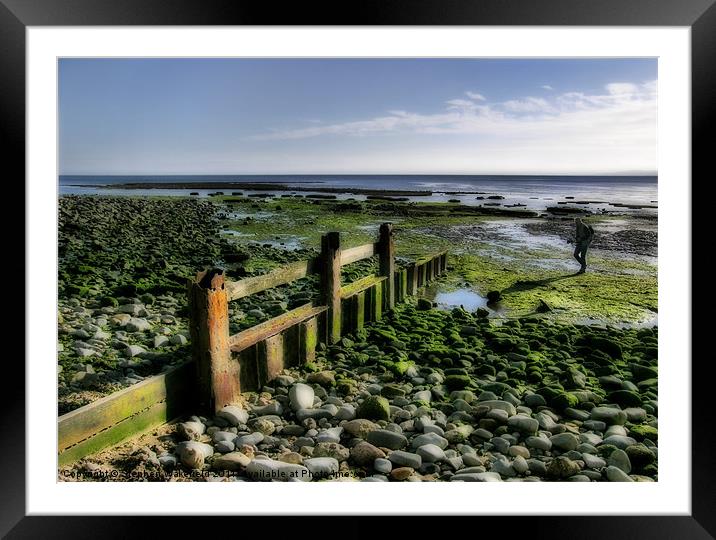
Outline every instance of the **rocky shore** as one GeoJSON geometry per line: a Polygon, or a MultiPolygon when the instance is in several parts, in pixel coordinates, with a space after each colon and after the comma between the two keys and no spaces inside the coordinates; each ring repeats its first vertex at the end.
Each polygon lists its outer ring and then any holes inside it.
{"type": "Polygon", "coordinates": [[[91,459],[76,464],[72,471],[99,471],[104,467],[145,472],[139,479],[156,480],[202,473],[197,479],[209,481],[535,481],[653,481],[658,479],[657,328],[619,329],[611,327],[568,325],[526,318],[504,321],[499,326],[487,319],[484,309],[471,313],[458,308],[451,312],[437,311],[428,301],[399,305],[392,316],[329,347],[321,347],[316,363],[285,372],[256,394],[247,394],[245,404],[223,408],[215,417],[191,416],[151,443],[139,439],[100,463],[91,459]]]}
{"type": "MultiPolygon", "coordinates": [[[[62,414],[191,358],[185,295],[186,278],[205,266],[225,267],[230,280],[260,274],[280,265],[316,256],[319,235],[328,230],[342,230],[347,247],[374,239],[379,222],[395,221],[399,263],[441,249],[451,249],[449,272],[436,285],[502,293],[500,310],[440,310],[423,297],[398,306],[393,315],[332,347],[321,346],[315,363],[286,371],[259,393],[245,395],[246,401],[213,417],[193,416],[60,470],[60,479],[251,481],[281,480],[398,481],[658,481],[657,328],[619,328],[603,324],[580,325],[563,322],[562,315],[623,320],[656,310],[656,271],[648,259],[656,250],[655,217],[600,216],[591,272],[576,279],[568,275],[570,222],[559,219],[511,220],[459,215],[449,206],[376,200],[369,202],[293,199],[182,198],[61,197],[58,324],[58,412],[62,414]],[[116,476],[101,476],[102,471],[121,472],[116,476]]],[[[230,332],[238,332],[316,298],[317,282],[314,276],[231,303],[230,332]]],[[[369,259],[343,268],[344,284],[376,271],[377,261],[369,259]]]]}

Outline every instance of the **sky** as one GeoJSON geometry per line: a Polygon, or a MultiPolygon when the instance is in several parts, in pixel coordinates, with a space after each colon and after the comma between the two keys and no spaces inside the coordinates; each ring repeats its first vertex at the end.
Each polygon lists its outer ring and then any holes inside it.
{"type": "Polygon", "coordinates": [[[657,59],[646,59],[243,59],[59,59],[59,170],[62,175],[201,174],[655,174],[657,167],[657,59]]]}

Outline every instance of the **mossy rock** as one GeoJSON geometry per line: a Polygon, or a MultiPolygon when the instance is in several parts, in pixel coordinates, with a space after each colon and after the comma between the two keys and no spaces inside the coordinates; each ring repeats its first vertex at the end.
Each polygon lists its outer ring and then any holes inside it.
{"type": "Polygon", "coordinates": [[[599,366],[593,369],[595,376],[616,375],[620,375],[620,369],[615,365],[611,364],[606,366],[599,366]]]}
{"type": "Polygon", "coordinates": [[[132,297],[137,294],[137,289],[136,285],[132,284],[123,285],[117,286],[114,290],[114,294],[117,296],[132,297]]]}
{"type": "Polygon", "coordinates": [[[487,318],[491,312],[485,308],[480,307],[475,310],[474,315],[478,318],[487,318]]]}
{"type": "Polygon", "coordinates": [[[641,381],[637,385],[639,389],[643,391],[648,389],[654,387],[658,386],[658,379],[656,378],[651,378],[653,379],[648,379],[641,381]]]}
{"type": "Polygon", "coordinates": [[[403,397],[406,395],[406,391],[398,385],[393,384],[389,384],[384,386],[381,390],[381,395],[387,398],[403,397]]]}
{"type": "Polygon", "coordinates": [[[390,420],[390,406],[388,400],[381,396],[376,396],[372,395],[367,397],[358,408],[356,412],[356,418],[360,418],[372,420],[390,420]]]}
{"type": "Polygon", "coordinates": [[[354,393],[357,384],[353,381],[348,379],[342,379],[337,382],[336,387],[337,392],[344,395],[348,395],[354,393]]]}
{"type": "Polygon", "coordinates": [[[540,395],[544,398],[547,403],[551,403],[559,396],[563,393],[560,389],[552,388],[554,387],[545,386],[536,390],[535,394],[536,393],[540,395]]]}
{"type": "Polygon", "coordinates": [[[146,293],[140,296],[140,300],[145,304],[149,304],[150,305],[155,303],[156,299],[154,295],[150,293],[146,293]]]}
{"type": "Polygon", "coordinates": [[[583,343],[594,349],[605,353],[613,359],[621,359],[623,355],[622,345],[613,340],[606,338],[595,336],[584,336],[580,343],[583,343]]]}
{"type": "Polygon", "coordinates": [[[389,343],[398,339],[394,332],[385,330],[383,329],[374,327],[372,329],[373,335],[372,337],[380,342],[389,343]]]}
{"type": "Polygon", "coordinates": [[[541,382],[543,380],[543,376],[541,372],[538,370],[532,370],[527,373],[527,380],[532,383],[536,384],[541,382]]]}
{"type": "Polygon", "coordinates": [[[607,459],[614,451],[618,449],[616,446],[609,444],[603,444],[597,447],[597,451],[600,457],[607,459]]]}
{"type": "Polygon", "coordinates": [[[496,372],[496,368],[488,364],[481,364],[476,367],[476,372],[480,375],[486,375],[495,376],[496,372]]]}
{"type": "Polygon", "coordinates": [[[637,445],[632,445],[626,448],[626,452],[632,464],[635,468],[643,470],[646,466],[650,465],[656,461],[656,455],[648,448],[642,444],[635,444],[637,445]]]}
{"type": "Polygon", "coordinates": [[[644,358],[650,360],[656,360],[658,357],[658,347],[652,346],[645,346],[639,347],[634,349],[634,352],[640,352],[644,358]]]}
{"type": "Polygon", "coordinates": [[[467,375],[448,375],[445,379],[444,383],[449,390],[460,390],[464,389],[472,383],[471,378],[467,375]]]}
{"type": "Polygon", "coordinates": [[[96,271],[94,267],[87,265],[78,265],[77,268],[77,272],[80,274],[90,274],[96,271]]]}
{"type": "Polygon", "coordinates": [[[517,342],[514,338],[508,337],[497,337],[490,340],[489,344],[492,349],[496,352],[502,353],[511,351],[515,351],[517,347],[517,342]]]}
{"type": "Polygon", "coordinates": [[[513,390],[512,386],[503,382],[493,382],[482,386],[481,390],[485,391],[492,392],[499,396],[503,394],[504,392],[513,390]]]}
{"type": "Polygon", "coordinates": [[[423,407],[429,410],[431,406],[430,402],[423,400],[416,400],[411,402],[411,404],[412,404],[419,408],[423,407]]]}
{"type": "Polygon", "coordinates": [[[650,379],[658,379],[658,371],[655,367],[645,366],[638,364],[630,364],[630,370],[635,380],[638,382],[650,379]]]}
{"type": "Polygon", "coordinates": [[[308,363],[304,364],[303,369],[310,372],[316,372],[320,371],[320,367],[316,364],[312,362],[306,362],[308,363]]]}
{"type": "Polygon", "coordinates": [[[612,357],[606,353],[600,350],[596,350],[582,349],[582,352],[586,353],[589,360],[599,366],[604,367],[612,367],[614,362],[612,357]]]}
{"type": "Polygon", "coordinates": [[[565,375],[565,387],[573,389],[582,389],[586,387],[587,380],[586,375],[577,369],[573,368],[568,369],[565,375]]]}
{"type": "Polygon", "coordinates": [[[614,402],[618,404],[623,407],[638,407],[642,405],[642,400],[640,396],[635,392],[628,390],[616,390],[608,394],[609,400],[614,402]]]}
{"type": "Polygon", "coordinates": [[[408,369],[414,366],[414,362],[410,361],[399,361],[391,364],[389,368],[395,375],[404,376],[408,369]]]}
{"type": "Polygon", "coordinates": [[[639,441],[643,441],[645,439],[649,439],[653,441],[657,441],[658,437],[658,429],[650,425],[646,424],[633,426],[630,430],[630,436],[639,441]]]}
{"type": "Polygon", "coordinates": [[[417,301],[417,309],[425,311],[430,310],[433,308],[433,304],[431,301],[424,298],[419,298],[417,301]]]}
{"type": "Polygon", "coordinates": [[[84,297],[89,295],[90,287],[86,286],[68,285],[65,289],[66,294],[84,297]]]}
{"type": "Polygon", "coordinates": [[[551,404],[558,410],[563,410],[567,408],[573,408],[577,406],[579,402],[578,397],[571,393],[564,392],[557,395],[555,398],[551,400],[551,404]]]}
{"type": "Polygon", "coordinates": [[[104,296],[100,301],[100,305],[103,307],[118,307],[119,305],[118,299],[112,296],[104,296]]]}

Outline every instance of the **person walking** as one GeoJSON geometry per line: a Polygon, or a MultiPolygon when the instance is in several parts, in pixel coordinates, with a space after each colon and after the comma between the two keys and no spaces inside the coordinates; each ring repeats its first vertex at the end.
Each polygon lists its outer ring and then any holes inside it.
{"type": "Polygon", "coordinates": [[[586,255],[588,248],[592,241],[594,236],[594,229],[589,225],[583,222],[581,218],[575,218],[576,230],[576,235],[575,242],[576,246],[574,252],[574,258],[580,263],[581,267],[577,273],[580,274],[585,273],[587,265],[586,260],[586,255]]]}

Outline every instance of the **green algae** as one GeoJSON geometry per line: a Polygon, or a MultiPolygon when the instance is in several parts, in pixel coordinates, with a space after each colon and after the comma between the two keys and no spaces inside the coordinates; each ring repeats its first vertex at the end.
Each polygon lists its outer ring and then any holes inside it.
{"type": "MultiPolygon", "coordinates": [[[[341,231],[344,249],[376,240],[378,224],[383,221],[395,221],[397,257],[417,258],[431,252],[449,249],[449,272],[445,284],[467,282],[475,290],[483,295],[490,291],[499,291],[502,297],[501,306],[517,317],[535,312],[543,301],[550,306],[556,316],[572,320],[589,318],[615,322],[641,321],[653,317],[657,310],[657,282],[656,267],[638,257],[590,256],[590,271],[577,277],[564,268],[565,259],[571,264],[570,255],[541,248],[513,249],[487,241],[466,239],[452,240],[445,232],[456,226],[473,226],[496,219],[486,216],[450,214],[450,205],[444,203],[445,212],[437,215],[420,215],[420,208],[442,208],[432,203],[391,203],[387,205],[373,201],[348,203],[339,201],[314,201],[301,198],[283,198],[263,201],[245,199],[231,205],[245,213],[274,212],[272,220],[230,221],[227,226],[250,236],[254,244],[284,235],[299,237],[306,249],[318,252],[321,235],[334,230],[341,231]]],[[[270,262],[254,257],[252,268],[269,266],[270,262]]],[[[609,220],[600,216],[600,222],[609,220]]]]}
{"type": "Polygon", "coordinates": [[[362,418],[372,420],[390,420],[390,405],[387,399],[381,396],[370,396],[363,400],[363,401],[356,411],[356,418],[362,418]]]}

